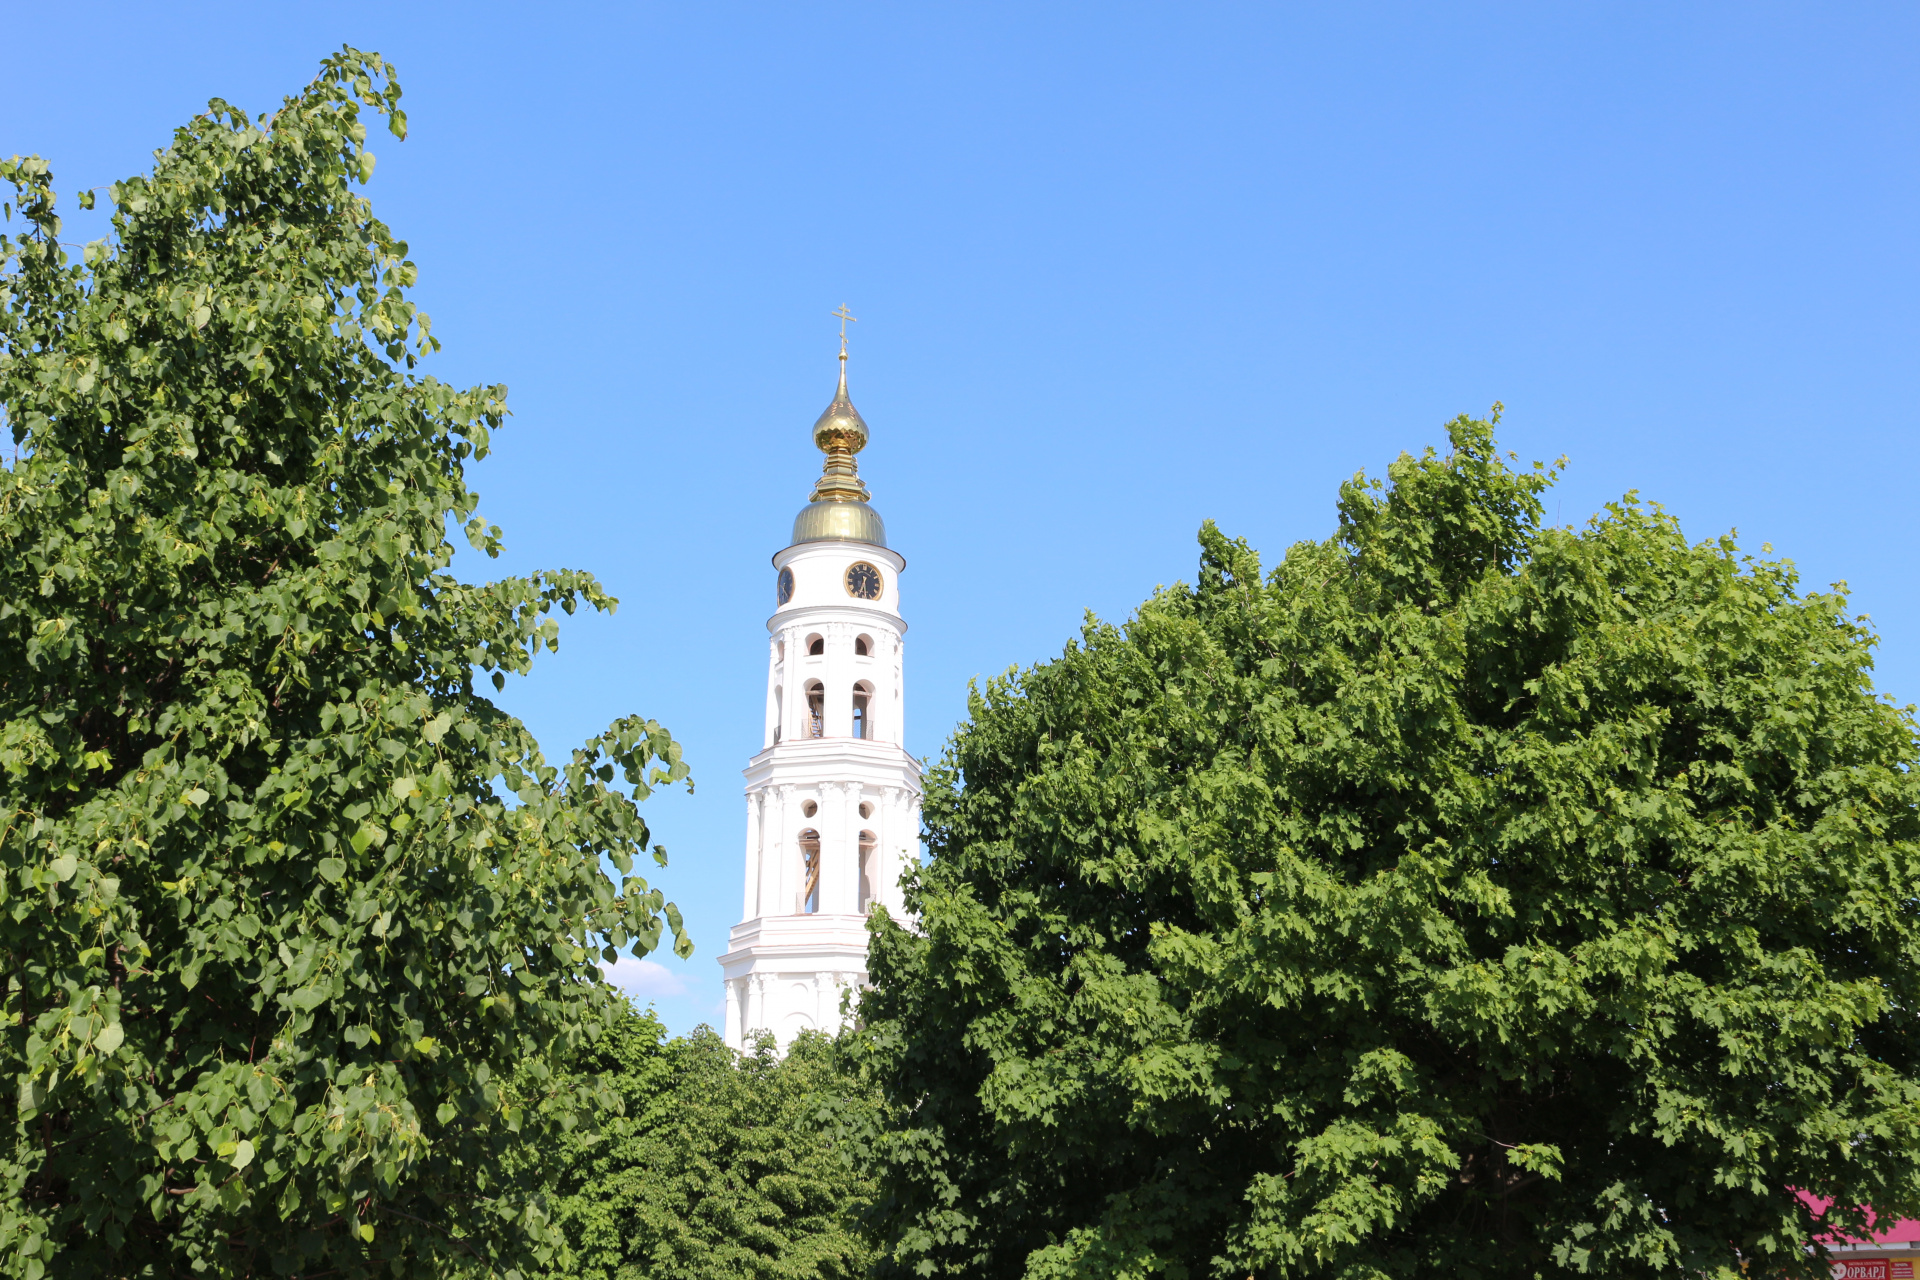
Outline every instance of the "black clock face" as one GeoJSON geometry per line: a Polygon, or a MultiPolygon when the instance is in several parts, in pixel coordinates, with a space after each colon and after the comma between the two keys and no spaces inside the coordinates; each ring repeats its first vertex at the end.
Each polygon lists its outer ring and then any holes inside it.
{"type": "Polygon", "coordinates": [[[882,579],[879,571],[873,564],[858,561],[847,569],[845,580],[847,592],[853,597],[866,600],[878,599],[882,590],[882,579]]]}
{"type": "Polygon", "coordinates": [[[778,605],[783,606],[791,600],[794,590],[794,577],[791,568],[782,568],[777,579],[777,597],[778,605]]]}

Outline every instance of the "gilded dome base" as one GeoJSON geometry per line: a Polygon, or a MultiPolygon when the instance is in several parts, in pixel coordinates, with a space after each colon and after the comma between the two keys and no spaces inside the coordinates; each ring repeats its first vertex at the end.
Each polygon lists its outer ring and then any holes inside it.
{"type": "Polygon", "coordinates": [[[805,506],[795,518],[792,534],[792,544],[834,540],[856,541],[886,547],[884,522],[878,512],[864,502],[818,501],[805,506]]]}

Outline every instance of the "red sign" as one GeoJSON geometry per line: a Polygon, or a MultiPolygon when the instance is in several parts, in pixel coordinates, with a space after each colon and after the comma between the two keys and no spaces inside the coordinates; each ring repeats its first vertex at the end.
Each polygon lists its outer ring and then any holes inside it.
{"type": "Polygon", "coordinates": [[[1888,1259],[1873,1259],[1869,1260],[1837,1260],[1832,1263],[1830,1273],[1834,1280],[1891,1280],[1888,1259]]]}
{"type": "Polygon", "coordinates": [[[1886,1259],[1837,1260],[1830,1263],[1830,1273],[1834,1280],[1920,1280],[1916,1275],[1915,1267],[1916,1259],[1912,1257],[1886,1259]]]}

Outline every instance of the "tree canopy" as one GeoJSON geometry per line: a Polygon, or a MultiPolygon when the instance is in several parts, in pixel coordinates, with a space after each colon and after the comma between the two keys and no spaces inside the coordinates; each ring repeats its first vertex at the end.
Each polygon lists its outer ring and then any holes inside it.
{"type": "Polygon", "coordinates": [[[1872,691],[1869,630],[1836,591],[1803,592],[1789,563],[1742,555],[1730,537],[1689,544],[1673,517],[1630,496],[1579,529],[1543,527],[1541,497],[1555,473],[1508,466],[1487,420],[1459,419],[1445,455],[1428,452],[1342,486],[1337,536],[1294,546],[1268,575],[1250,548],[1205,525],[1197,584],[1159,591],[1122,627],[1090,622],[1059,658],[986,684],[928,788],[929,863],[908,896],[920,929],[878,926],[864,1011],[897,1129],[883,1155],[886,1268],[899,1275],[1329,1277],[1825,1274],[1806,1240],[1860,1222],[1860,1205],[1920,1217],[1920,958],[1914,719],[1872,691]],[[1796,1189],[1841,1205],[1818,1223],[1796,1189]]]}
{"type": "Polygon", "coordinates": [[[0,1272],[9,1275],[432,1274],[451,1258],[505,1270],[551,1259],[557,1239],[534,1200],[494,1184],[502,1149],[574,1120],[552,1097],[554,1057],[598,1033],[600,958],[653,948],[679,913],[631,869],[651,840],[634,800],[687,774],[677,745],[657,724],[629,716],[554,765],[521,723],[475,691],[476,667],[500,683],[558,640],[552,610],[616,606],[589,574],[565,570],[469,586],[450,574],[449,520],[489,555],[500,548],[463,477],[506,414],[504,386],[457,389],[407,371],[436,343],[405,291],[416,279],[407,251],[353,188],[372,176],[368,118],[405,137],[399,87],[380,57],[346,48],[273,114],[256,117],[218,100],[176,132],[150,173],[111,186],[113,236],[68,259],[47,164],[19,157],[0,166],[24,224],[0,259],[0,402],[20,454],[0,476],[0,1048],[6,1140],[0,1151],[0,1272]]]}
{"type": "Polygon", "coordinates": [[[707,1026],[672,1041],[654,1015],[630,1010],[607,1019],[607,1031],[572,1054],[565,1065],[583,1088],[609,1091],[624,1105],[599,1129],[576,1128],[546,1151],[522,1147],[513,1158],[550,1202],[553,1221],[573,1245],[573,1256],[543,1274],[553,1280],[848,1280],[867,1274],[871,1252],[858,1222],[874,1192],[856,1158],[876,1124],[875,1103],[833,1040],[815,1032],[802,1035],[780,1056],[767,1036],[745,1054],[735,1053],[707,1026]]]}

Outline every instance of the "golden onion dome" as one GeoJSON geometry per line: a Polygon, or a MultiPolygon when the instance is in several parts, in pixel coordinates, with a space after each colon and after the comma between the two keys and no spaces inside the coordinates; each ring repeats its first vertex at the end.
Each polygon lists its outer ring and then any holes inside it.
{"type": "Polygon", "coordinates": [[[845,358],[842,354],[838,386],[833,400],[817,419],[812,432],[812,438],[817,447],[830,455],[836,450],[843,449],[850,453],[857,453],[865,447],[869,437],[867,425],[851,401],[848,393],[845,358]]]}
{"type": "Polygon", "coordinates": [[[827,455],[822,474],[813,489],[810,502],[795,518],[792,543],[848,539],[885,547],[885,529],[881,516],[868,505],[870,494],[859,476],[854,455],[866,446],[869,435],[867,425],[852,403],[847,389],[846,354],[843,346],[838,386],[831,402],[813,426],[813,441],[827,455]]]}

